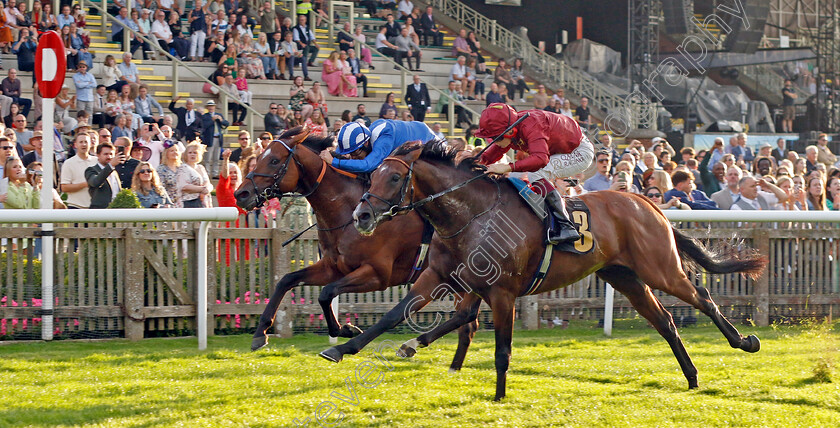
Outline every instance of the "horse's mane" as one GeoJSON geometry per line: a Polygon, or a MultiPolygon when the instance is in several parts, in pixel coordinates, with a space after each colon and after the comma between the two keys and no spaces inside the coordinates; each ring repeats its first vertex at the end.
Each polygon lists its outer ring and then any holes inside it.
{"type": "Polygon", "coordinates": [[[456,156],[463,151],[448,145],[445,140],[430,140],[426,144],[420,145],[415,142],[408,142],[396,149],[392,155],[397,156],[404,155],[418,150],[422,150],[419,159],[448,165],[462,171],[476,173],[482,173],[486,170],[486,166],[478,163],[479,160],[477,156],[469,156],[456,160],[456,156]]]}
{"type": "MultiPolygon", "coordinates": [[[[325,137],[309,136],[299,144],[302,145],[319,154],[323,150],[332,148],[334,139],[331,137],[325,137]]],[[[298,126],[285,131],[280,135],[275,137],[275,139],[285,140],[290,139],[302,132],[303,128],[302,126],[298,126]]]]}

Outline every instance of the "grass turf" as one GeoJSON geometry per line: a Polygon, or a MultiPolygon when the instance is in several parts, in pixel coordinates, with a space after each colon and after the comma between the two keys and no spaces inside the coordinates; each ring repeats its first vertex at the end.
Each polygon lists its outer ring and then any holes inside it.
{"type": "Polygon", "coordinates": [[[479,332],[470,350],[463,370],[455,375],[447,372],[456,344],[452,334],[407,360],[395,357],[392,348],[382,352],[387,364],[378,360],[373,351],[387,339],[399,345],[411,335],[384,335],[356,356],[347,356],[338,366],[315,355],[329,346],[324,336],[304,335],[284,340],[273,338],[267,349],[249,353],[250,336],[211,337],[208,351],[197,352],[195,339],[148,339],[134,344],[126,341],[27,343],[0,346],[0,390],[4,401],[0,413],[0,427],[238,426],[272,427],[294,425],[294,419],[312,418],[308,426],[319,426],[314,413],[336,407],[324,424],[343,418],[336,426],[416,427],[447,426],[808,426],[819,427],[840,426],[840,383],[834,365],[838,360],[838,326],[740,328],[743,334],[756,333],[762,340],[762,350],[754,355],[730,348],[715,327],[705,325],[680,331],[699,373],[700,388],[691,392],[666,342],[640,322],[626,322],[615,328],[613,338],[606,338],[594,327],[515,332],[506,398],[500,403],[491,402],[495,381],[493,332],[479,332]]]}

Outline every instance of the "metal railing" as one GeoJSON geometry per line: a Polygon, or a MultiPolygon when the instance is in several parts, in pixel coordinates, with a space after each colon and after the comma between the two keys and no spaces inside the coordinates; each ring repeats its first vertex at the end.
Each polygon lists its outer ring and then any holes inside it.
{"type": "MultiPolygon", "coordinates": [[[[426,84],[427,88],[431,91],[437,92],[441,98],[445,98],[449,100],[447,113],[448,117],[449,135],[454,135],[454,131],[456,123],[455,112],[454,113],[456,103],[473,116],[470,119],[473,124],[480,116],[480,112],[475,111],[464,103],[455,99],[447,93],[424,79],[421,74],[421,81],[426,84]]],[[[371,46],[367,46],[371,51],[372,55],[376,56],[384,60],[393,66],[399,69],[401,76],[400,91],[405,90],[408,81],[407,74],[412,71],[402,66],[401,66],[391,58],[384,55],[379,52],[371,46]]],[[[344,33],[353,36],[353,35],[336,26],[333,22],[325,20],[330,30],[330,34],[344,33]]],[[[334,37],[331,37],[328,41],[329,46],[336,47],[334,37]]],[[[360,42],[356,41],[357,50],[360,47],[360,42]]],[[[332,4],[330,5],[332,17],[332,4]]]]}
{"type": "Polygon", "coordinates": [[[255,117],[264,119],[264,115],[249,105],[238,100],[237,96],[225,90],[215,82],[212,81],[196,70],[164,50],[158,43],[137,32],[129,27],[112,15],[108,13],[104,6],[107,0],[103,0],[103,6],[98,5],[94,2],[87,3],[88,7],[96,8],[102,17],[100,24],[101,33],[104,35],[108,33],[106,23],[106,19],[111,21],[112,25],[117,24],[123,27],[123,46],[130,46],[127,30],[133,35],[138,37],[149,45],[156,52],[161,53],[171,61],[172,67],[172,88],[173,98],[177,96],[180,77],[180,67],[184,68],[196,76],[205,83],[208,83],[219,91],[219,95],[220,113],[227,117],[228,110],[227,106],[228,102],[234,102],[247,109],[250,113],[246,118],[246,126],[249,133],[254,136],[254,123],[255,117]]]}
{"type": "Polygon", "coordinates": [[[632,129],[642,127],[655,128],[656,120],[656,104],[636,99],[630,100],[626,97],[608,90],[602,83],[586,73],[573,68],[564,62],[541,51],[530,42],[500,25],[496,21],[486,17],[459,1],[453,0],[426,0],[428,4],[475,32],[477,36],[484,38],[512,55],[522,58],[525,65],[539,75],[541,82],[551,89],[566,88],[581,96],[587,96],[594,106],[614,117],[624,117],[623,123],[632,129]]]}

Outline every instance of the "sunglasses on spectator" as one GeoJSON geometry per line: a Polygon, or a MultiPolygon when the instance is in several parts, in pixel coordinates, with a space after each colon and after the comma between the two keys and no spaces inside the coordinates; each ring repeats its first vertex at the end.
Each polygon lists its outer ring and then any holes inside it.
{"type": "Polygon", "coordinates": [[[650,193],[646,195],[646,196],[650,198],[657,197],[662,197],[662,193],[650,193]]]}
{"type": "Polygon", "coordinates": [[[15,147],[11,146],[2,146],[4,147],[0,147],[0,149],[7,150],[11,150],[15,147]]]}
{"type": "Polygon", "coordinates": [[[242,141],[249,140],[249,138],[245,137],[241,137],[237,140],[242,141]]]}
{"type": "Polygon", "coordinates": [[[605,163],[610,161],[610,159],[608,158],[603,158],[596,161],[599,163],[605,163]]]}
{"type": "Polygon", "coordinates": [[[14,120],[14,122],[24,122],[27,120],[23,119],[25,120],[14,120]]]}
{"type": "Polygon", "coordinates": [[[43,176],[43,171],[37,170],[29,170],[29,173],[36,176],[43,176]]]}
{"type": "Polygon", "coordinates": [[[260,137],[260,140],[271,140],[271,138],[269,137],[260,137]]]}
{"type": "Polygon", "coordinates": [[[141,174],[150,173],[153,171],[149,169],[143,169],[138,172],[141,174]]]}

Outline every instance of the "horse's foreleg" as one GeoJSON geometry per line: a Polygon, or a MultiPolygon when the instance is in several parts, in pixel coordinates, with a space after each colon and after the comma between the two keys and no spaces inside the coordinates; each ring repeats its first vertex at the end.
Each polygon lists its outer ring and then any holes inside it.
{"type": "Polygon", "coordinates": [[[469,293],[462,293],[456,305],[456,312],[450,319],[436,327],[432,330],[404,343],[400,349],[401,357],[411,357],[416,353],[416,349],[425,347],[455,329],[459,329],[459,344],[449,371],[456,371],[460,369],[473,336],[477,328],[477,314],[482,300],[477,295],[469,293]]]}
{"type": "Polygon", "coordinates": [[[331,304],[334,298],[339,295],[346,293],[361,293],[380,290],[382,286],[382,282],[374,269],[371,265],[364,265],[340,279],[325,286],[322,290],[319,296],[318,301],[324,312],[324,316],[328,326],[329,334],[332,337],[355,337],[363,331],[350,323],[340,326],[334,314],[331,304]]]}
{"type": "Polygon", "coordinates": [[[427,268],[420,276],[408,293],[394,308],[389,311],[374,325],[370,327],[361,334],[343,344],[332,347],[320,353],[321,357],[333,362],[340,362],[345,354],[356,354],[368,344],[383,333],[397,325],[409,316],[423,308],[432,300],[431,296],[442,283],[441,277],[427,268]]]}
{"type": "Polygon", "coordinates": [[[662,305],[648,286],[641,282],[634,272],[628,268],[620,267],[610,267],[598,271],[597,274],[600,278],[609,283],[617,290],[626,296],[637,312],[649,321],[670,346],[687,380],[690,389],[698,387],[697,369],[692,362],[681,340],[672,316],[662,305]]]}
{"type": "Polygon", "coordinates": [[[329,282],[332,278],[333,274],[332,270],[327,268],[325,264],[320,261],[311,266],[285,275],[281,279],[277,284],[268,304],[260,317],[259,322],[252,341],[251,350],[255,351],[267,345],[268,339],[266,333],[273,324],[281,301],[288,291],[297,286],[303,284],[320,285],[329,282]]]}
{"type": "Polygon", "coordinates": [[[506,394],[506,376],[510,361],[512,349],[512,337],[514,318],[514,302],[516,297],[501,288],[493,288],[489,297],[489,301],[493,314],[496,347],[495,354],[495,365],[497,373],[496,393],[493,401],[500,401],[506,394]]]}

